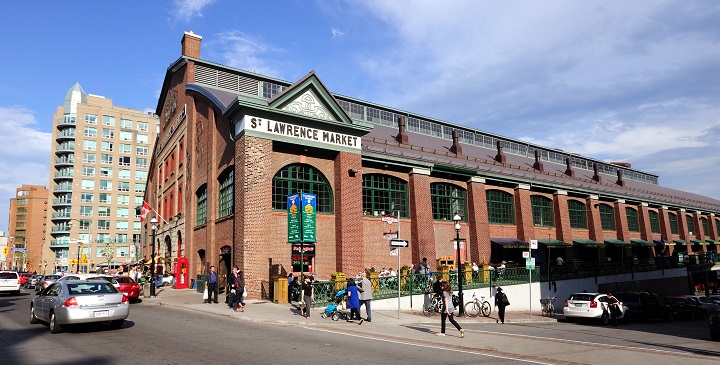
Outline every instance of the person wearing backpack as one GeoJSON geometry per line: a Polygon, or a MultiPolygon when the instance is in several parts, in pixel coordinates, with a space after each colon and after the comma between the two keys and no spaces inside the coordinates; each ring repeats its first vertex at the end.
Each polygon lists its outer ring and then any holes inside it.
{"type": "Polygon", "coordinates": [[[495,306],[498,310],[498,316],[499,318],[496,323],[500,322],[504,324],[505,312],[505,307],[509,305],[510,303],[506,295],[503,291],[499,286],[496,290],[495,306]]]}

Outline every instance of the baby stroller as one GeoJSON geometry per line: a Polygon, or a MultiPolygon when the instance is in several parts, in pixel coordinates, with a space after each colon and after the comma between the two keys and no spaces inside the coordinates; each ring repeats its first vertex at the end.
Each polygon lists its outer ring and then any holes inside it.
{"type": "Polygon", "coordinates": [[[341,319],[348,320],[349,317],[347,313],[341,311],[339,306],[342,302],[346,300],[347,294],[346,289],[342,289],[335,294],[333,298],[331,298],[330,303],[324,310],[321,314],[321,317],[324,318],[331,317],[335,322],[341,319]]]}

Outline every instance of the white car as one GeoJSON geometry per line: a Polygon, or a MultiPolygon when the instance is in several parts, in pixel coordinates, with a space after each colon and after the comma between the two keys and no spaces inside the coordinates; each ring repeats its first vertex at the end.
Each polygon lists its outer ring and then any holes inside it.
{"type": "MultiPolygon", "coordinates": [[[[570,295],[564,303],[563,314],[567,320],[582,319],[593,319],[598,320],[604,324],[608,324],[611,320],[611,316],[608,307],[608,298],[606,294],[594,293],[575,293],[570,295]]],[[[628,308],[620,301],[619,306],[622,313],[616,319],[623,319],[628,308]]]]}
{"type": "Polygon", "coordinates": [[[20,295],[20,286],[21,288],[19,273],[12,271],[0,271],[0,293],[5,292],[9,292],[15,295],[20,295]]]}

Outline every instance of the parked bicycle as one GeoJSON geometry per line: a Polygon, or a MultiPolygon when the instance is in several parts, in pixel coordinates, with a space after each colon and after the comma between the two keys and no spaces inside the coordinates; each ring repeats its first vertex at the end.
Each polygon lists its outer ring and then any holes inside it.
{"type": "Polygon", "coordinates": [[[426,292],[426,299],[422,307],[422,311],[425,316],[432,316],[436,313],[440,313],[442,311],[443,303],[442,298],[430,292],[426,292]]]}
{"type": "Polygon", "coordinates": [[[556,313],[555,311],[554,302],[556,298],[557,297],[550,297],[546,298],[542,298],[540,299],[542,315],[550,317],[550,316],[554,317],[556,313]]]}
{"type": "Polygon", "coordinates": [[[491,313],[491,307],[489,302],[485,300],[485,296],[480,296],[479,300],[474,292],[473,293],[473,297],[471,301],[467,302],[465,305],[465,314],[471,317],[476,317],[480,315],[481,312],[484,317],[489,317],[491,313]]]}

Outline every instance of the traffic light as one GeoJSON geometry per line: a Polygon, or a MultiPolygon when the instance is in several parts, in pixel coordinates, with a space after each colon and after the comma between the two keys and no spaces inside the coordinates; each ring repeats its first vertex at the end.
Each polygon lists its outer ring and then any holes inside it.
{"type": "Polygon", "coordinates": [[[4,248],[3,246],[3,254],[5,255],[9,254],[9,249],[6,245],[4,248]]]}

